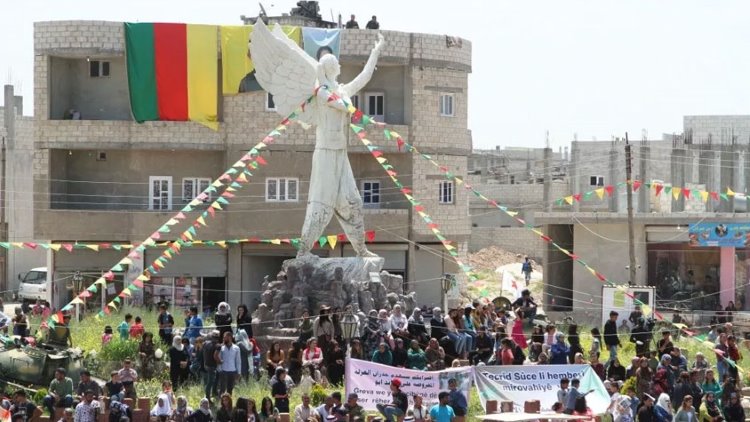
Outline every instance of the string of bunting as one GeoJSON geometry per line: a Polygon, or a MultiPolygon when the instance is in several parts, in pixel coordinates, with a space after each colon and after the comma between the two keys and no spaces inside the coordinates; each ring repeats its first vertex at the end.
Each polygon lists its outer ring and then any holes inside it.
{"type": "MultiPolygon", "coordinates": [[[[36,250],[40,248],[57,252],[64,250],[72,253],[76,250],[89,250],[98,252],[104,250],[113,250],[118,251],[136,248],[139,244],[127,243],[45,243],[23,242],[0,242],[0,247],[8,249],[12,248],[36,250]]],[[[225,249],[228,245],[250,243],[275,244],[273,245],[289,244],[297,248],[299,247],[300,238],[265,238],[251,237],[249,238],[218,240],[194,240],[186,242],[182,242],[182,247],[209,246],[207,247],[219,246],[225,249]]],[[[324,235],[313,245],[322,247],[329,246],[333,249],[337,243],[347,241],[347,237],[344,233],[332,235],[324,235]]],[[[157,242],[152,245],[147,245],[146,248],[172,247],[177,241],[167,241],[165,242],[157,242]]],[[[372,242],[375,238],[375,230],[369,230],[365,232],[366,241],[372,242]]]]}
{"type": "MultiPolygon", "coordinates": [[[[439,164],[430,155],[422,153],[414,146],[404,141],[398,133],[389,129],[385,128],[384,133],[386,140],[395,140],[399,149],[404,148],[408,151],[419,155],[441,171],[446,179],[454,181],[458,186],[462,185],[476,196],[482,199],[489,204],[499,209],[514,219],[548,243],[584,267],[601,282],[606,285],[615,288],[621,293],[630,298],[636,304],[641,305],[642,311],[646,316],[653,314],[658,320],[667,322],[677,329],[683,332],[690,338],[713,350],[714,344],[696,336],[694,332],[688,329],[687,325],[680,323],[675,323],[664,318],[664,316],[630,293],[626,285],[618,285],[596,270],[571,251],[569,251],[556,243],[553,239],[518,216],[518,212],[513,211],[482,194],[459,177],[451,173],[447,167],[439,164]]],[[[741,371],[743,370],[726,356],[724,360],[741,371]]],[[[375,122],[383,127],[384,124],[375,122]]]]}
{"type": "MultiPolygon", "coordinates": [[[[143,283],[158,273],[178,254],[185,243],[193,242],[199,228],[207,226],[207,221],[224,208],[234,196],[234,192],[242,188],[252,174],[250,170],[266,164],[266,160],[259,153],[280,136],[314,98],[310,96],[285,118],[259,142],[197,196],[122,259],[61,309],[66,312],[98,291],[99,286],[103,288],[114,279],[114,273],[124,271],[125,267],[133,264],[132,259],[138,259],[147,247],[154,247],[162,235],[172,231],[171,227],[186,219],[186,214],[203,205],[207,205],[203,211],[179,237],[133,281],[126,287],[98,313],[97,318],[110,313],[112,309],[117,309],[124,297],[131,296],[133,291],[143,288],[143,283]],[[210,205],[206,203],[211,193],[217,194],[220,187],[225,189],[210,205]]],[[[62,321],[62,312],[51,315],[46,324],[54,328],[54,324],[62,321]]]]}
{"type": "MultiPolygon", "coordinates": [[[[471,282],[479,279],[470,266],[463,262],[460,258],[456,246],[442,234],[438,225],[426,211],[422,203],[414,197],[412,189],[402,184],[398,178],[398,174],[394,168],[383,154],[382,150],[368,139],[365,127],[372,124],[378,124],[376,121],[351,105],[332,94],[335,98],[333,100],[341,101],[347,108],[351,114],[351,121],[350,126],[353,131],[390,178],[396,186],[412,206],[414,210],[427,225],[435,237],[439,240],[450,256],[454,259],[458,266],[471,282]]],[[[328,101],[332,101],[331,96],[328,101]]]]}
{"type": "MultiPolygon", "coordinates": [[[[746,193],[736,192],[728,186],[725,192],[710,191],[694,188],[678,187],[668,183],[658,182],[643,182],[639,180],[633,180],[632,185],[633,191],[637,192],[641,186],[654,190],[654,194],[658,197],[663,193],[672,196],[673,200],[677,200],[682,196],[686,199],[699,198],[705,203],[710,199],[716,202],[722,201],[729,201],[732,196],[738,199],[745,199],[750,205],[750,198],[746,193]]],[[[595,194],[599,201],[603,199],[605,195],[609,197],[613,196],[615,190],[625,186],[630,182],[625,181],[612,185],[603,186],[586,192],[569,195],[554,201],[556,205],[561,206],[565,203],[572,206],[574,202],[579,202],[592,200],[595,194]]]]}

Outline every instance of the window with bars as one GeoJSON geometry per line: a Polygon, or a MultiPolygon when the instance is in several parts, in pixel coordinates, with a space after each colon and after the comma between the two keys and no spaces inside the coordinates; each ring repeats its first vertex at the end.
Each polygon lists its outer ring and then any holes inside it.
{"type": "Polygon", "coordinates": [[[110,61],[106,61],[90,60],[89,63],[89,76],[93,78],[98,77],[106,77],[110,76],[110,61]]]}
{"type": "Polygon", "coordinates": [[[385,114],[384,109],[385,105],[384,100],[384,93],[380,92],[371,92],[365,94],[365,108],[364,113],[372,117],[383,123],[385,114]]]}
{"type": "Polygon", "coordinates": [[[439,110],[440,108],[440,115],[443,116],[451,117],[455,116],[454,111],[454,103],[455,99],[454,94],[446,93],[440,94],[439,110]]]}
{"type": "Polygon", "coordinates": [[[362,182],[362,194],[364,206],[367,208],[379,208],[380,204],[380,181],[367,180],[362,182]]]}
{"type": "Polygon", "coordinates": [[[604,185],[604,176],[590,176],[590,186],[601,187],[605,186],[604,185]]]}
{"type": "Polygon", "coordinates": [[[266,202],[298,202],[298,178],[266,178],[266,202]]]}
{"type": "Polygon", "coordinates": [[[172,206],[172,176],[149,176],[149,183],[150,192],[149,197],[149,210],[171,210],[172,206]]]}
{"type": "Polygon", "coordinates": [[[452,181],[444,181],[439,183],[439,204],[454,204],[454,185],[452,181]]]}
{"type": "MultiPolygon", "coordinates": [[[[211,179],[205,178],[192,177],[190,178],[182,178],[182,198],[183,202],[188,202],[192,200],[209,187],[211,183],[211,179]]],[[[208,193],[208,197],[203,201],[206,202],[211,199],[211,195],[212,194],[208,193]]]]}

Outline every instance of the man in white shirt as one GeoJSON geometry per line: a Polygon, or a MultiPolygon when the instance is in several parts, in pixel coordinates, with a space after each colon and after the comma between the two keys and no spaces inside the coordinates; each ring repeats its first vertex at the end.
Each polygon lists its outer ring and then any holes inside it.
{"type": "Polygon", "coordinates": [[[313,410],[310,405],[310,396],[307,394],[302,394],[302,403],[295,407],[294,412],[294,422],[307,422],[311,415],[313,410]]]}
{"type": "Polygon", "coordinates": [[[316,412],[318,413],[320,421],[325,421],[330,414],[332,414],[334,401],[332,396],[328,395],[325,399],[323,404],[316,408],[316,412]]]}
{"type": "Polygon", "coordinates": [[[239,347],[233,343],[232,335],[229,331],[224,334],[224,343],[221,348],[219,354],[219,360],[217,370],[219,373],[219,395],[228,392],[231,396],[235,383],[239,380],[241,369],[241,359],[239,347]]]}
{"type": "Polygon", "coordinates": [[[94,392],[91,390],[86,390],[83,396],[83,400],[76,406],[74,417],[75,422],[96,422],[100,407],[98,402],[94,400],[94,392]]]}

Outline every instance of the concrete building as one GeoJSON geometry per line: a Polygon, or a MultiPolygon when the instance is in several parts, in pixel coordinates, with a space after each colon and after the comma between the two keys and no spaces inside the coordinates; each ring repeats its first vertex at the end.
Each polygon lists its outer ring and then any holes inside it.
{"type": "MultiPolygon", "coordinates": [[[[268,105],[264,91],[220,97],[220,128],[215,132],[192,122],[133,122],[129,109],[122,23],[97,21],[36,22],[34,29],[35,71],[33,146],[34,237],[51,241],[139,242],[160,226],[202,186],[217,177],[282,119],[268,105]],[[75,114],[80,120],[65,119],[75,114]]],[[[457,174],[465,174],[472,143],[467,124],[467,79],[471,69],[471,43],[463,39],[459,46],[440,35],[381,31],[387,40],[371,83],[355,98],[366,113],[378,116],[412,143],[457,174]]],[[[404,275],[409,289],[417,292],[420,304],[441,303],[441,278],[444,273],[458,273],[455,264],[356,137],[350,134],[350,161],[366,203],[365,229],[377,231],[372,250],[385,258],[385,270],[404,275]]],[[[269,165],[259,168],[244,189],[197,237],[207,240],[298,236],[303,220],[315,133],[294,125],[265,155],[269,165]]],[[[225,299],[232,305],[258,303],[263,276],[277,273],[283,260],[295,255],[292,247],[248,243],[186,249],[146,286],[146,294],[172,296],[177,303],[188,301],[210,307],[225,299]]],[[[439,169],[385,141],[375,129],[370,138],[381,147],[405,184],[410,186],[448,238],[455,241],[462,257],[466,255],[470,231],[467,192],[444,180],[439,169]]],[[[100,250],[50,253],[47,262],[57,280],[77,270],[95,276],[124,257],[123,251],[100,250]]],[[[341,81],[348,81],[360,71],[377,37],[373,30],[341,30],[341,81]]],[[[314,251],[324,256],[347,256],[353,253],[348,243],[339,243],[333,251],[329,248],[314,251]]],[[[146,266],[161,253],[151,248],[145,254],[146,266]]],[[[342,232],[334,220],[326,234],[342,232]]],[[[176,234],[187,227],[175,227],[176,234]]]]}
{"type": "MultiPolygon", "coordinates": [[[[555,152],[541,148],[508,147],[502,148],[498,147],[493,150],[474,150],[469,158],[469,182],[485,195],[520,212],[519,216],[533,225],[535,212],[546,211],[552,204],[549,199],[567,195],[568,148],[555,152]],[[544,181],[548,175],[550,181],[548,185],[544,181]]],[[[469,200],[472,228],[469,250],[473,252],[489,246],[496,246],[541,260],[543,253],[543,245],[537,236],[523,227],[519,227],[516,221],[483,200],[471,194],[469,200]]]]}
{"type": "MultiPolygon", "coordinates": [[[[0,240],[4,242],[21,243],[35,241],[33,230],[33,189],[31,175],[34,148],[33,137],[33,118],[23,116],[23,98],[14,94],[14,87],[7,84],[4,88],[4,106],[0,108],[0,140],[2,141],[0,153],[0,172],[2,179],[0,183],[0,240]]],[[[17,284],[18,276],[32,268],[45,266],[46,256],[43,252],[30,249],[12,248],[8,249],[0,248],[0,291],[6,298],[10,298],[17,284]]]]}
{"type": "MultiPolygon", "coordinates": [[[[683,136],[670,136],[658,141],[637,141],[632,143],[633,178],[646,182],[658,182],[666,189],[677,187],[690,189],[690,197],[681,193],[676,200],[668,190],[656,196],[656,190],[642,187],[633,196],[636,275],[633,284],[655,286],[659,305],[670,307],[680,305],[694,310],[710,309],[733,300],[748,309],[750,254],[746,247],[700,246],[688,236],[689,225],[697,223],[734,224],[748,221],[746,196],[742,195],[729,196],[718,201],[709,197],[706,201],[692,189],[726,194],[728,187],[737,192],[745,192],[749,182],[750,116],[685,116],[683,136]],[[721,143],[714,137],[715,133],[725,134],[721,143]]],[[[628,230],[625,187],[621,186],[599,200],[596,196],[549,212],[536,213],[535,221],[559,245],[572,251],[592,267],[616,283],[627,283],[629,279],[628,230]]],[[[545,303],[555,309],[595,308],[601,304],[602,284],[584,268],[550,245],[545,244],[544,258],[545,274],[545,303]]],[[[625,144],[621,138],[608,142],[572,142],[569,195],[625,182],[625,144]]]]}

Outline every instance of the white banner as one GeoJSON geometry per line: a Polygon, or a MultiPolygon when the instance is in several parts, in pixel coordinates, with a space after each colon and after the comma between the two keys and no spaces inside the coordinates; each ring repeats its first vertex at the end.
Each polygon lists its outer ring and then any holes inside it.
{"type": "Polygon", "coordinates": [[[475,367],[474,374],[474,379],[483,407],[487,400],[498,400],[498,407],[502,401],[513,401],[516,412],[523,411],[524,403],[529,400],[540,400],[541,411],[550,411],[556,401],[561,379],[566,378],[570,380],[576,378],[580,380],[580,386],[578,390],[583,393],[594,390],[586,396],[587,406],[596,414],[602,414],[610,404],[610,397],[601,381],[590,365],[516,365],[512,366],[489,366],[475,367]]]}
{"type": "Polygon", "coordinates": [[[448,391],[448,380],[454,378],[458,381],[459,389],[464,393],[468,400],[472,377],[472,367],[463,367],[431,372],[398,368],[355,359],[346,359],[346,395],[355,392],[358,396],[358,404],[367,410],[376,410],[376,404],[387,404],[392,402],[392,396],[389,388],[391,379],[397,378],[402,382],[401,389],[409,398],[409,403],[413,404],[413,395],[421,395],[427,408],[438,402],[438,394],[442,391],[448,391]]]}

